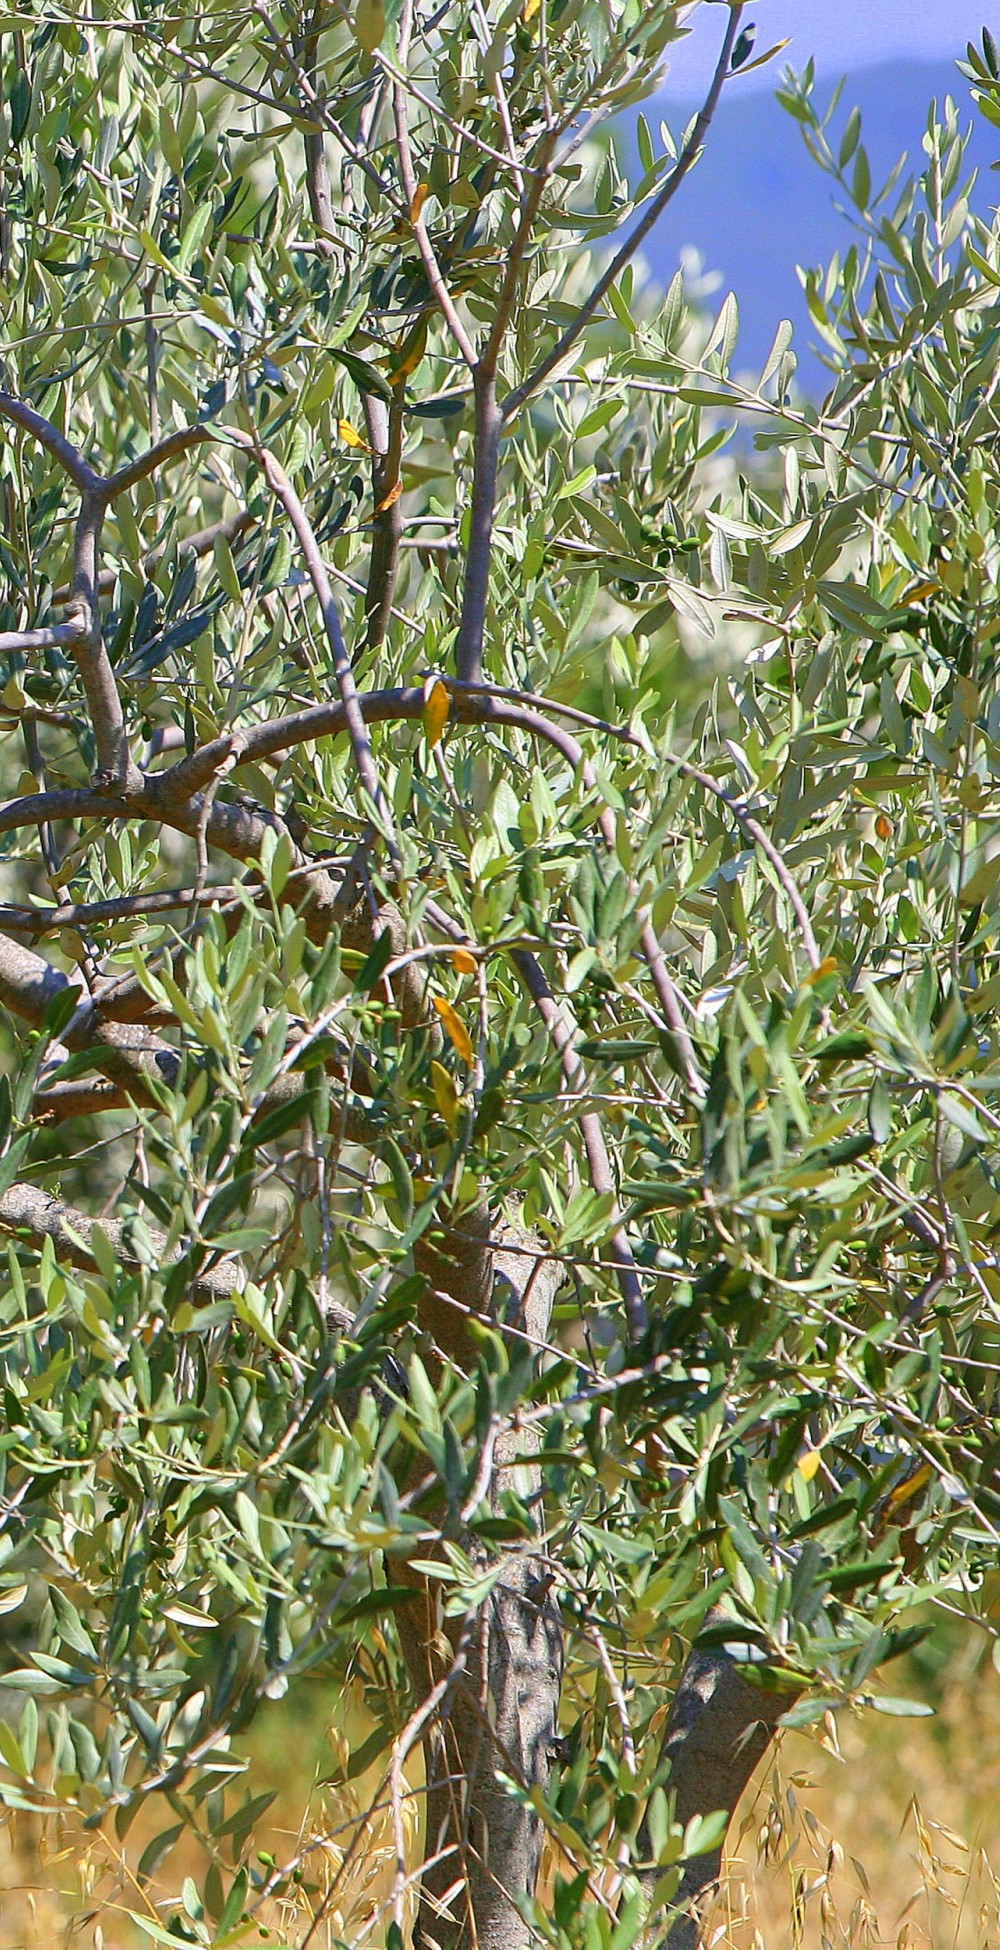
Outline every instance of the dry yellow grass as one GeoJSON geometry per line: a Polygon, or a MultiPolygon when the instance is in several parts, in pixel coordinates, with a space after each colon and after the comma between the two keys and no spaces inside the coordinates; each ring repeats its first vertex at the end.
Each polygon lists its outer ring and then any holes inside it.
{"type": "MultiPolygon", "coordinates": [[[[836,1742],[794,1733],[753,1784],[735,1822],[727,1876],[706,1937],[713,1950],[942,1950],[1000,1950],[1000,1676],[983,1662],[945,1685],[935,1719],[893,1720],[872,1713],[838,1720],[836,1742]]],[[[378,1789],[378,1774],[367,1775],[348,1791],[315,1785],[329,1771],[341,1736],[326,1727],[328,1703],[317,1692],[315,1716],[299,1710],[268,1718],[251,1746],[253,1791],[275,1788],[279,1794],[256,1845],[284,1863],[301,1851],[310,1893],[290,1884],[260,1912],[271,1942],[300,1944],[324,1895],[327,1899],[310,1950],[326,1950],[335,1937],[379,1947],[385,1927],[375,1920],[391,1889],[391,1848],[387,1816],[379,1812],[343,1863],[352,1820],[378,1789]]],[[[144,1899],[130,1873],[146,1840],[170,1818],[161,1806],[130,1830],[126,1852],[98,1836],[29,1816],[9,1817],[0,1837],[0,1950],[148,1950],[151,1941],[129,1921],[126,1911],[165,1914],[188,1874],[202,1879],[207,1857],[188,1839],[172,1853],[144,1899]]]]}
{"type": "Polygon", "coordinates": [[[766,1765],[749,1792],[733,1829],[726,1888],[708,1937],[721,1950],[842,1950],[841,1946],[891,1945],[900,1950],[996,1950],[1000,1943],[1000,1678],[988,1660],[945,1687],[934,1719],[890,1719],[871,1712],[837,1721],[836,1744],[788,1734],[773,1765],[766,1765]]]}

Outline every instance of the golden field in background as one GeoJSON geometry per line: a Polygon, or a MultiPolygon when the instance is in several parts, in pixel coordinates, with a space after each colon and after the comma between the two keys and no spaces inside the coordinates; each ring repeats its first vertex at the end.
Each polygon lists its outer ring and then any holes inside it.
{"type": "MultiPolygon", "coordinates": [[[[838,1718],[834,1743],[822,1732],[789,1734],[753,1783],[731,1831],[727,1878],[705,1939],[713,1950],[875,1950],[996,1950],[1000,1943],[1000,1678],[987,1659],[939,1683],[935,1718],[891,1719],[872,1712],[838,1718]]],[[[278,1793],[256,1845],[281,1865],[298,1857],[304,1882],[283,1884],[239,1942],[246,1945],[283,1944],[328,1950],[337,1939],[380,1950],[389,1913],[382,1909],[393,1883],[389,1811],[377,1811],[345,1863],[344,1852],[356,1816],[379,1791],[377,1768],[346,1788],[324,1785],[342,1758],[345,1718],[341,1708],[328,1732],[329,1695],[317,1689],[316,1714],[306,1711],[308,1694],[267,1713],[247,1747],[253,1791],[278,1793]]],[[[144,1843],[172,1820],[162,1801],[132,1826],[125,1852],[101,1837],[27,1815],[8,1816],[0,1836],[0,1950],[138,1950],[155,1942],[128,1914],[165,1924],[179,1908],[186,1876],[202,1884],[208,1858],[189,1836],[170,1854],[144,1893],[133,1879],[144,1843]]],[[[415,1843],[416,1801],[407,1808],[411,1844],[415,1843]]]]}
{"type": "Polygon", "coordinates": [[[889,1719],[871,1712],[838,1719],[836,1733],[841,1759],[817,1740],[786,1734],[776,1764],[763,1766],[732,1828],[727,1885],[714,1917],[716,1950],[831,1950],[882,1945],[898,1950],[996,1950],[1000,1943],[1000,1677],[987,1660],[971,1685],[946,1686],[935,1718],[889,1719]]]}

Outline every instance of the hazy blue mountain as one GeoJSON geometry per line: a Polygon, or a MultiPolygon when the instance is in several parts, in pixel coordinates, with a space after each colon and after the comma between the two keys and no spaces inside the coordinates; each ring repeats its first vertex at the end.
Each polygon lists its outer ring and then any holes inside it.
{"type": "MultiPolygon", "coordinates": [[[[645,244],[645,259],[656,282],[665,286],[675,274],[683,247],[694,245],[703,256],[706,270],[721,274],[720,295],[732,288],[739,299],[743,332],[735,365],[759,370],[781,316],[793,318],[802,384],[814,390],[821,382],[821,368],[808,348],[814,340],[794,267],[819,265],[850,242],[850,226],[836,208],[836,190],[807,153],[798,125],[769,93],[738,94],[735,87],[719,108],[704,156],[645,244]]],[[[985,214],[1000,201],[1000,177],[989,169],[1000,156],[1000,133],[974,112],[964,80],[951,61],[917,61],[867,69],[848,75],[833,127],[839,132],[853,104],[861,109],[874,180],[881,181],[904,149],[918,168],[929,103],[950,93],[958,104],[963,124],[975,122],[970,159],[980,170],[972,205],[985,214]]],[[[665,95],[645,109],[653,131],[662,117],[678,132],[691,108],[665,95]]],[[[832,89],[818,90],[824,104],[832,89]]]]}

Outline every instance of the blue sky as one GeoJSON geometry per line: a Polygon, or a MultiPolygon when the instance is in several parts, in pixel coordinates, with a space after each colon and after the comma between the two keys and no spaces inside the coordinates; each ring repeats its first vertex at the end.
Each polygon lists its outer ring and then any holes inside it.
{"type": "MultiPolygon", "coordinates": [[[[1000,40],[1000,8],[995,0],[757,0],[747,8],[746,19],[757,24],[756,53],[788,35],[792,43],[776,61],[751,73],[737,85],[744,90],[773,87],[785,60],[800,68],[811,54],[824,77],[900,59],[922,60],[961,54],[969,38],[978,40],[983,24],[989,25],[1000,40]]],[[[691,37],[675,49],[664,93],[688,96],[707,85],[725,22],[725,8],[703,1],[691,10],[691,37]]]]}
{"type": "MultiPolygon", "coordinates": [[[[840,77],[847,79],[833,127],[837,136],[853,104],[863,112],[863,136],[875,179],[881,182],[904,150],[918,169],[929,102],[953,96],[963,127],[973,120],[968,84],[953,65],[988,22],[1000,41],[1000,0],[750,0],[744,18],[757,24],[756,53],[788,35],[791,43],[772,63],[747,75],[738,74],[727,84],[702,158],[649,238],[643,254],[654,282],[666,288],[688,246],[699,251],[705,268],[739,298],[742,327],[737,365],[759,369],[781,316],[793,319],[802,383],[818,393],[825,377],[809,348],[816,335],[806,315],[796,265],[821,266],[851,241],[851,230],[835,206],[843,200],[806,154],[799,128],[773,98],[787,62],[801,71],[810,55],[817,57],[817,105],[824,107],[840,77]]],[[[708,84],[726,22],[726,7],[700,0],[688,14],[693,33],[679,44],[656,106],[676,131],[708,84]]],[[[1000,178],[991,168],[1000,158],[1000,131],[977,116],[969,161],[979,168],[973,206],[986,217],[1000,198],[1000,178]]]]}

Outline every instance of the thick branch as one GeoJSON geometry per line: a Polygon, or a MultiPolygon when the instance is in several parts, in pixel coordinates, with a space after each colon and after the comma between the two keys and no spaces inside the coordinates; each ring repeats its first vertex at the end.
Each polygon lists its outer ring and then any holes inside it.
{"type": "Polygon", "coordinates": [[[421,1302],[421,1324],[433,1338],[435,1372],[439,1372],[442,1355],[462,1372],[469,1372],[475,1363],[475,1344],[468,1332],[469,1319],[483,1320],[492,1318],[493,1270],[492,1228],[489,1210],[484,1203],[462,1214],[457,1225],[450,1224],[447,1204],[439,1206],[440,1223],[424,1233],[414,1249],[414,1264],[427,1280],[427,1291],[421,1302]]]}
{"type": "Polygon", "coordinates": [[[467,555],[461,618],[456,650],[456,670],[460,681],[473,684],[483,681],[482,657],[489,582],[500,441],[503,417],[497,402],[495,372],[480,368],[475,371],[476,418],[475,433],[475,455],[470,537],[467,555]]]}
{"type": "Polygon", "coordinates": [[[127,809],[120,795],[95,787],[66,787],[21,796],[0,805],[0,832],[46,823],[106,816],[122,817],[127,809]]]}
{"type": "Polygon", "coordinates": [[[539,146],[538,157],[530,187],[526,192],[522,186],[521,209],[516,231],[507,254],[504,275],[489,336],[480,360],[480,371],[495,374],[499,353],[513,315],[518,282],[534,225],[545,189],[551,178],[552,155],[556,138],[554,131],[548,131],[539,146]]]}
{"type": "Polygon", "coordinates": [[[41,1026],[49,1007],[55,999],[72,987],[82,996],[82,983],[71,983],[65,975],[19,943],[0,937],[0,1001],[10,1010],[36,1027],[41,1026]]]}
{"type": "Polygon", "coordinates": [[[363,407],[372,455],[371,473],[374,507],[371,549],[365,603],[367,648],[373,652],[384,642],[393,608],[397,578],[399,550],[402,531],[402,511],[400,495],[403,425],[403,401],[398,397],[390,407],[373,395],[363,395],[363,407]]]}
{"type": "Polygon", "coordinates": [[[503,416],[498,404],[496,379],[498,357],[512,316],[520,272],[549,173],[553,138],[549,135],[542,144],[538,167],[526,192],[523,187],[520,219],[510,248],[490,332],[474,372],[475,409],[474,470],[470,537],[467,553],[460,625],[456,649],[456,670],[460,682],[482,682],[482,665],[503,416]]]}
{"type": "Polygon", "coordinates": [[[197,895],[195,889],[188,887],[172,890],[161,890],[133,896],[121,896],[93,902],[68,902],[53,906],[33,908],[0,905],[0,927],[8,932],[37,938],[63,928],[81,928],[128,918],[140,918],[189,908],[196,897],[207,904],[237,896],[234,885],[209,885],[197,895]]]}
{"type": "Polygon", "coordinates": [[[70,644],[85,693],[97,751],[98,782],[132,787],[140,781],[140,774],[130,756],[121,697],[101,631],[98,586],[98,556],[101,531],[108,498],[106,490],[100,486],[83,494],[75,531],[71,621],[78,617],[81,628],[70,644]]]}
{"type": "MultiPolygon", "coordinates": [[[[133,1110],[139,1100],[139,1092],[102,1077],[54,1083],[36,1093],[33,1102],[33,1116],[54,1123],[62,1123],[79,1116],[89,1116],[113,1110],[133,1110]]],[[[312,1107],[312,1096],[303,1089],[298,1074],[285,1074],[263,1095],[250,1122],[251,1130],[275,1109],[295,1100],[299,1101],[303,1121],[312,1107]]],[[[353,1101],[337,1105],[337,1116],[345,1139],[350,1143],[372,1145],[377,1143],[380,1131],[373,1118],[353,1101]]],[[[332,1058],[325,1066],[329,1073],[343,1082],[339,1064],[332,1058]]],[[[158,1109],[160,1105],[151,1103],[149,1107],[158,1109]]]]}
{"type": "Polygon", "coordinates": [[[32,1108],[34,1117],[53,1123],[60,1123],[79,1116],[89,1116],[112,1110],[126,1110],[134,1107],[134,1101],[123,1087],[104,1077],[96,1077],[77,1081],[58,1082],[35,1093],[32,1108]]]}
{"type": "MultiPolygon", "coordinates": [[[[36,1027],[41,1027],[51,1003],[68,992],[79,997],[74,1013],[60,1034],[63,1045],[72,1052],[90,1051],[99,1079],[55,1081],[36,1091],[34,1113],[60,1120],[101,1110],[143,1106],[159,1109],[160,1095],[146,1080],[175,1083],[181,1064],[181,1051],[158,1036],[148,1023],[131,1021],[132,983],[109,984],[106,997],[93,1000],[80,985],[19,943],[0,935],[0,1000],[12,1013],[36,1027]]],[[[342,1109],[344,1135],[353,1143],[376,1143],[379,1130],[371,1115],[349,1095],[342,1109]]],[[[307,1107],[300,1076],[291,1072],[276,1079],[256,1107],[253,1122],[299,1096],[307,1107]]],[[[332,1055],[325,1066],[349,1094],[359,1087],[367,1093],[374,1085],[359,1056],[349,1070],[338,1057],[332,1055]]]]}
{"type": "MultiPolygon", "coordinates": [[[[40,1247],[46,1238],[51,1239],[58,1252],[76,1266],[89,1267],[95,1262],[89,1241],[94,1219],[34,1186],[20,1182],[0,1196],[0,1229],[25,1237],[33,1247],[40,1247]]],[[[192,1283],[192,1296],[205,1300],[225,1298],[239,1290],[245,1280],[241,1268],[229,1261],[201,1273],[192,1283]]],[[[104,1218],[99,1222],[117,1257],[127,1264],[142,1264],[132,1245],[130,1222],[104,1218]]],[[[147,1238],[160,1265],[167,1264],[165,1236],[148,1227],[147,1238]]]]}
{"type": "MultiPolygon", "coordinates": [[[[110,503],[171,460],[179,457],[199,445],[234,436],[231,429],[222,430],[208,424],[199,424],[177,429],[132,461],[127,463],[105,482],[104,491],[110,503]]],[[[239,444],[249,444],[240,439],[239,444]]]]}
{"type": "Polygon", "coordinates": [[[76,447],[49,421],[24,402],[4,391],[0,391],[0,415],[34,437],[54,458],[84,494],[100,489],[100,478],[76,447]]]}
{"type": "MultiPolygon", "coordinates": [[[[322,128],[307,128],[303,134],[306,186],[312,219],[317,235],[317,248],[322,256],[328,257],[333,249],[334,215],[325,152],[324,132],[322,128]]],[[[303,78],[313,99],[316,94],[317,66],[320,34],[324,23],[324,0],[316,0],[304,50],[303,78]]]]}
{"type": "MultiPolygon", "coordinates": [[[[200,814],[196,796],[226,765],[236,769],[282,753],[301,743],[343,732],[347,727],[346,705],[337,699],[215,739],[162,774],[143,780],[141,793],[110,794],[98,788],[72,788],[26,796],[0,806],[0,832],[44,821],[106,815],[158,818],[184,832],[197,833],[200,814]]],[[[593,789],[598,790],[595,772],[577,740],[527,704],[509,704],[486,684],[457,687],[451,694],[450,721],[456,724],[502,723],[544,739],[559,751],[593,789]]],[[[677,769],[719,800],[750,839],[765,854],[794,911],[811,967],[817,969],[821,958],[807,910],[791,873],[760,821],[712,775],[686,761],[676,760],[677,769]]],[[[676,992],[649,920],[643,916],[643,948],[688,1086],[697,1097],[705,1094],[691,1042],[677,1005],[676,992]]],[[[258,849],[266,825],[283,831],[281,819],[260,807],[253,814],[241,806],[214,803],[206,835],[209,843],[239,859],[250,859],[258,849]]],[[[363,723],[420,720],[425,706],[424,686],[406,686],[353,695],[363,723]]],[[[609,850],[615,850],[614,819],[606,805],[598,812],[598,823],[609,850]]],[[[612,726],[611,735],[627,736],[612,726]]]]}
{"type": "Polygon", "coordinates": [[[143,1079],[151,1073],[170,1080],[177,1073],[178,1053],[147,1027],[106,1021],[79,984],[19,943],[0,935],[0,1000],[11,1012],[39,1029],[43,1025],[49,1006],[68,991],[80,998],[72,1018],[60,1035],[65,1047],[74,1052],[86,1050],[93,1052],[94,1066],[128,1092],[134,1102],[156,1102],[143,1079]]]}
{"type": "MultiPolygon", "coordinates": [[[[180,793],[201,789],[231,754],[236,767],[271,757],[300,743],[345,729],[345,715],[339,702],[313,706],[283,719],[274,719],[240,734],[238,753],[233,737],[216,739],[160,777],[158,784],[180,793]]],[[[578,741],[535,708],[527,695],[524,704],[508,704],[499,689],[480,683],[458,684],[451,694],[450,722],[469,725],[490,722],[524,730],[554,746],[594,791],[600,790],[594,769],[578,741]]],[[[803,899],[779,851],[759,821],[740,800],[710,774],[684,760],[675,760],[678,770],[724,804],[748,838],[764,852],[792,906],[812,968],[819,967],[819,951],[803,899]]],[[[696,1096],[704,1095],[704,1085],[651,922],[643,916],[643,947],[688,1086],[696,1096]]],[[[423,687],[407,686],[360,694],[357,701],[367,723],[420,719],[426,702],[423,687]]],[[[606,805],[598,812],[598,824],[610,852],[617,850],[613,815],[606,805]]],[[[629,735],[613,727],[597,727],[621,738],[629,735]]]]}
{"type": "Polygon", "coordinates": [[[61,646],[72,647],[79,638],[80,628],[77,623],[65,623],[35,630],[13,631],[0,634],[0,654],[19,652],[29,653],[61,646]]]}

